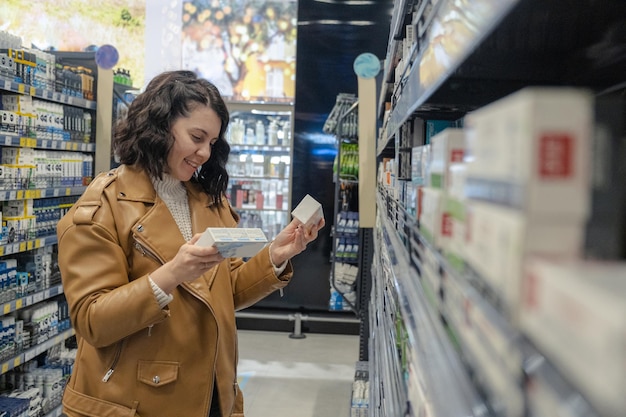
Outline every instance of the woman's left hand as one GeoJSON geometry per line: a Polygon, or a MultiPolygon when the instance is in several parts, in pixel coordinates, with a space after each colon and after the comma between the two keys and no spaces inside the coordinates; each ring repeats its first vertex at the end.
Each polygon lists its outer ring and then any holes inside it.
{"type": "Polygon", "coordinates": [[[275,237],[270,246],[270,257],[273,264],[278,266],[305,250],[308,244],[317,238],[319,230],[323,228],[326,221],[322,218],[317,224],[307,228],[299,220],[294,219],[275,237]]]}

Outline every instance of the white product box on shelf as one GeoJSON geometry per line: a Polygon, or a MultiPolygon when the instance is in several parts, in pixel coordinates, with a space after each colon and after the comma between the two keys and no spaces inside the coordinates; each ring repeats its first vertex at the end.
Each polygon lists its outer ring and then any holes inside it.
{"type": "Polygon", "coordinates": [[[442,250],[447,259],[456,267],[460,267],[465,257],[466,237],[466,202],[450,196],[443,197],[442,207],[443,215],[445,218],[448,235],[446,239],[442,242],[442,250]]]}
{"type": "Polygon", "coordinates": [[[449,165],[448,170],[448,177],[447,192],[448,196],[460,201],[464,201],[466,198],[465,190],[467,175],[467,165],[463,162],[458,163],[453,163],[449,165]]]}
{"type": "Polygon", "coordinates": [[[267,239],[261,228],[207,228],[196,244],[202,246],[216,246],[223,257],[252,257],[267,244],[267,239]]]}
{"type": "Polygon", "coordinates": [[[430,145],[423,145],[419,146],[412,147],[411,160],[411,178],[413,183],[420,186],[425,185],[427,180],[427,176],[429,161],[430,145]]]}
{"type": "Polygon", "coordinates": [[[36,153],[34,149],[25,147],[21,148],[5,147],[2,150],[2,164],[15,165],[35,165],[35,155],[36,153]]]}
{"type": "Polygon", "coordinates": [[[421,192],[421,211],[419,219],[419,224],[420,230],[425,239],[429,241],[434,247],[440,248],[443,244],[442,239],[445,235],[442,214],[442,206],[443,194],[442,190],[429,187],[422,187],[421,192]]]}
{"type": "Polygon", "coordinates": [[[447,189],[448,185],[448,168],[451,163],[458,163],[463,161],[465,144],[465,137],[464,130],[459,128],[446,128],[431,138],[431,146],[430,167],[428,177],[428,185],[434,188],[447,189]]]}
{"type": "Polygon", "coordinates": [[[583,217],[588,215],[590,203],[591,138],[593,127],[593,96],[586,90],[561,87],[528,87],[466,115],[464,122],[466,133],[466,160],[468,164],[468,195],[472,198],[478,198],[506,204],[534,213],[546,213],[583,217]]]}
{"type": "Polygon", "coordinates": [[[516,210],[494,204],[472,200],[466,206],[466,232],[467,240],[464,251],[465,260],[485,281],[503,301],[514,322],[516,318],[520,300],[522,269],[526,257],[532,254],[550,254],[573,257],[581,256],[584,239],[584,222],[555,217],[529,217],[516,210]]]}
{"type": "Polygon", "coordinates": [[[626,408],[626,309],[624,298],[626,292],[626,263],[532,257],[526,263],[523,287],[523,300],[520,317],[521,330],[562,374],[582,392],[603,417],[622,417],[626,408]]]}
{"type": "Polygon", "coordinates": [[[324,217],[322,205],[311,196],[308,193],[301,201],[296,208],[292,211],[292,215],[305,225],[305,227],[310,227],[318,224],[320,220],[324,217]]]}

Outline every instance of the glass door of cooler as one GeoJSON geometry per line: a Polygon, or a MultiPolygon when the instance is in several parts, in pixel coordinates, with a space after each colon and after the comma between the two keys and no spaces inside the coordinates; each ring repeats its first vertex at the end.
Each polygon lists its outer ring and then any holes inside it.
{"type": "Polygon", "coordinates": [[[233,207],[241,217],[239,227],[262,228],[269,242],[290,220],[292,153],[292,107],[263,104],[258,105],[238,103],[229,105],[230,115],[230,122],[227,136],[231,149],[227,170],[230,178],[227,194],[233,207]]]}

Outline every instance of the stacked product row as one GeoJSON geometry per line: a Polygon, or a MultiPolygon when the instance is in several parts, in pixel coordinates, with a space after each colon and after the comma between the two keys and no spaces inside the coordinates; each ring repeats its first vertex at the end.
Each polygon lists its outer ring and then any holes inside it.
{"type": "Polygon", "coordinates": [[[0,409],[5,417],[38,416],[46,415],[60,406],[63,390],[71,372],[75,357],[75,350],[66,349],[63,345],[59,344],[50,350],[44,363],[39,364],[35,361],[29,362],[5,374],[0,375],[0,409]]]}
{"type": "Polygon", "coordinates": [[[268,117],[267,125],[264,120],[259,119],[245,120],[239,117],[233,117],[232,123],[229,126],[227,137],[228,142],[233,145],[256,145],[279,146],[286,147],[290,145],[291,129],[291,124],[289,120],[283,120],[277,117],[268,117]]]}
{"type": "Polygon", "coordinates": [[[275,180],[259,181],[237,180],[233,179],[229,190],[231,203],[232,206],[239,209],[276,210],[287,211],[287,199],[284,197],[288,195],[287,181],[279,181],[275,180]]]}
{"type": "Polygon", "coordinates": [[[289,176],[290,159],[288,155],[277,155],[249,153],[245,153],[238,154],[234,153],[230,155],[228,163],[228,169],[231,176],[259,177],[283,179],[289,176]]]}
{"type": "Polygon", "coordinates": [[[32,48],[25,48],[20,37],[4,32],[0,32],[0,76],[6,79],[30,86],[56,92],[70,96],[78,97],[93,101],[95,97],[95,90],[94,75],[90,69],[81,66],[65,65],[62,60],[57,58],[54,54],[32,48]]]}
{"type": "Polygon", "coordinates": [[[333,262],[333,271],[334,285],[331,286],[331,295],[329,307],[332,310],[343,310],[348,311],[355,305],[357,297],[355,285],[358,274],[359,232],[359,213],[355,211],[341,211],[336,214],[336,219],[334,229],[335,248],[333,262]]]}
{"type": "Polygon", "coordinates": [[[17,190],[40,189],[58,187],[71,187],[87,185],[93,177],[93,155],[85,153],[34,149],[27,147],[18,148],[14,147],[1,147],[2,157],[0,167],[0,190],[17,190]]]}
{"type": "Polygon", "coordinates": [[[42,237],[55,235],[56,231],[56,225],[66,212],[77,200],[77,196],[65,196],[63,197],[57,197],[37,199],[7,200],[2,202],[2,210],[0,214],[2,221],[2,225],[0,231],[0,245],[22,242],[42,237]]]}
{"type": "Polygon", "coordinates": [[[0,302],[5,303],[37,293],[60,284],[60,276],[56,262],[56,255],[53,251],[53,246],[47,246],[30,251],[21,253],[11,257],[3,258],[0,262],[0,302]]]}
{"type": "Polygon", "coordinates": [[[72,141],[86,143],[93,143],[95,131],[91,112],[86,109],[79,108],[64,104],[51,102],[34,98],[29,95],[4,92],[0,95],[0,133],[48,141],[72,141]]]}
{"type": "Polygon", "coordinates": [[[626,406],[623,369],[626,332],[622,318],[626,316],[624,301],[626,294],[626,215],[624,211],[624,191],[615,187],[623,178],[623,170],[614,160],[624,152],[623,101],[610,97],[595,97],[583,89],[541,87],[524,89],[466,115],[461,128],[449,127],[413,147],[410,163],[411,179],[399,180],[406,172],[398,159],[383,161],[379,179],[385,190],[404,205],[408,213],[415,216],[421,237],[433,251],[424,250],[417,254],[421,276],[436,296],[437,308],[442,311],[464,350],[480,368],[477,372],[493,398],[503,402],[495,407],[505,416],[521,416],[528,412],[526,399],[540,398],[542,394],[521,385],[524,360],[522,345],[525,341],[534,346],[575,387],[601,416],[618,416],[626,406]],[[502,332],[488,330],[472,310],[473,296],[456,281],[441,274],[437,254],[442,255],[447,265],[482,291],[518,337],[504,338],[502,332]]]}

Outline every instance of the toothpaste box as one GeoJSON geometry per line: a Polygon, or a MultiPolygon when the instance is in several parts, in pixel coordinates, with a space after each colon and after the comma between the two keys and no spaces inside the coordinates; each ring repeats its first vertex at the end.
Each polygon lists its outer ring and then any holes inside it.
{"type": "Polygon", "coordinates": [[[308,228],[319,223],[319,222],[324,216],[321,204],[308,194],[301,200],[301,201],[291,214],[300,221],[308,228]]]}
{"type": "Polygon", "coordinates": [[[252,257],[267,244],[267,239],[261,228],[207,228],[196,244],[200,246],[215,246],[223,256],[227,258],[234,257],[252,257]]]}

